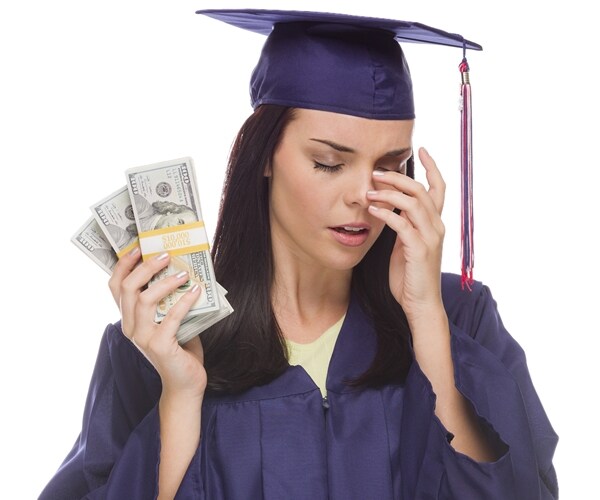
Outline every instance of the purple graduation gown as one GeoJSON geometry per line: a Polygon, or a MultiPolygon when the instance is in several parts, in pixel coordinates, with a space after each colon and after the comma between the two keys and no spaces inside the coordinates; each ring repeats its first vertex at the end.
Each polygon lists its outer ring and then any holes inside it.
{"type": "MultiPolygon", "coordinates": [[[[356,389],[345,386],[343,380],[360,374],[369,366],[377,345],[372,325],[354,298],[351,302],[330,363],[327,381],[328,399],[324,401],[317,386],[300,366],[291,367],[272,382],[237,395],[206,398],[203,406],[201,442],[179,489],[176,499],[237,500],[261,499],[402,500],[447,499],[528,500],[557,498],[557,484],[552,459],[557,440],[532,384],[523,350],[504,328],[488,288],[476,282],[471,293],[461,291],[459,276],[443,275],[443,299],[450,320],[456,387],[471,401],[478,415],[484,420],[491,434],[507,445],[508,451],[495,463],[478,463],[452,449],[447,431],[434,414],[435,395],[417,363],[413,363],[405,383],[374,389],[356,389]]],[[[160,444],[157,402],[162,388],[157,373],[116,325],[108,325],[103,337],[85,408],[82,431],[69,455],[40,496],[41,500],[100,499],[143,500],[156,498],[160,444]]]]}

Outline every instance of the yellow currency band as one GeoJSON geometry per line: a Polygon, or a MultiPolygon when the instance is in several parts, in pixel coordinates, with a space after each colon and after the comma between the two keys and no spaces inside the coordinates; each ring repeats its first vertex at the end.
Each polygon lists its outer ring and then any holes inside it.
{"type": "Polygon", "coordinates": [[[124,255],[128,254],[129,252],[133,250],[133,248],[139,246],[139,239],[135,237],[135,240],[131,243],[125,247],[119,252],[117,254],[118,258],[120,258],[124,255]]]}
{"type": "Polygon", "coordinates": [[[144,232],[139,234],[140,244],[143,260],[147,260],[152,257],[166,252],[174,256],[188,254],[210,249],[203,221],[199,221],[193,223],[163,228],[144,232]]]}

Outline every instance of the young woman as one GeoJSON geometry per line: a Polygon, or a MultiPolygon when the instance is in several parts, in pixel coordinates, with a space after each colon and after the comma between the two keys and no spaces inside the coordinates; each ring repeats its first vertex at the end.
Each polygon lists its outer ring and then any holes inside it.
{"type": "Polygon", "coordinates": [[[226,22],[254,21],[258,15],[274,25],[252,80],[254,112],[243,126],[234,145],[226,177],[213,250],[215,272],[236,312],[181,347],[175,338],[180,323],[200,292],[197,286],[185,294],[159,325],[153,321],[157,302],[188,280],[183,272],[145,288],[151,277],[169,263],[168,253],[141,264],[136,250],[120,259],[110,280],[110,289],[121,312],[121,321],[105,330],[78,442],[40,498],[65,498],[348,499],[516,499],[557,498],[557,485],[551,458],[557,440],[530,381],[523,352],[502,325],[488,288],[477,282],[462,291],[460,277],[440,273],[444,226],[441,219],[445,185],[433,158],[420,148],[417,161],[426,171],[427,187],[415,181],[412,136],[414,115],[408,67],[388,25],[376,29],[369,19],[307,13],[282,14],[242,11],[219,13],[226,22]],[[364,85],[375,89],[365,96],[364,85]]]}

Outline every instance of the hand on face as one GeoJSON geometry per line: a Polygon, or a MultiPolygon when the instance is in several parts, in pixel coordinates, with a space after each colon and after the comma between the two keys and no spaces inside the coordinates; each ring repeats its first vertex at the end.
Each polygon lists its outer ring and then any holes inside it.
{"type": "Polygon", "coordinates": [[[424,148],[419,149],[419,158],[425,169],[429,190],[418,182],[400,173],[388,171],[374,171],[373,176],[378,185],[385,184],[390,187],[368,192],[367,197],[372,202],[381,202],[391,205],[392,209],[370,206],[369,212],[392,228],[398,234],[390,261],[390,287],[394,296],[403,308],[409,320],[425,315],[430,311],[432,306],[439,306],[441,302],[441,287],[440,282],[442,249],[445,230],[441,217],[445,193],[445,183],[434,161],[424,148]],[[400,209],[400,214],[393,213],[393,209],[400,209]]]}
{"type": "Polygon", "coordinates": [[[201,397],[206,387],[206,373],[203,366],[203,352],[200,339],[195,337],[183,346],[178,345],[176,334],[181,322],[193,304],[197,301],[201,287],[195,287],[185,293],[171,309],[159,325],[154,320],[158,302],[188,280],[187,274],[173,275],[156,282],[151,287],[145,288],[152,276],[168,265],[169,255],[163,255],[149,260],[135,267],[140,258],[140,251],[135,251],[122,257],[117,264],[109,281],[109,288],[121,312],[123,333],[133,342],[155,367],[161,376],[163,391],[184,392],[201,397]]]}

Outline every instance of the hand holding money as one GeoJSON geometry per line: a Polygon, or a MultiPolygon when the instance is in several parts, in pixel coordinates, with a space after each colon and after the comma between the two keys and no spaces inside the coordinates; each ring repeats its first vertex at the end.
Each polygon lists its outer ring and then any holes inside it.
{"type": "Polygon", "coordinates": [[[126,170],[127,185],[91,206],[93,217],[73,236],[72,241],[107,272],[112,272],[117,258],[122,256],[140,244],[143,258],[147,259],[166,252],[170,255],[170,264],[151,279],[149,286],[168,276],[179,274],[184,270],[190,278],[160,302],[157,309],[155,321],[160,322],[184,293],[196,285],[201,286],[201,294],[188,313],[177,334],[178,342],[183,343],[234,311],[225,297],[226,292],[216,281],[206,233],[203,222],[193,165],[191,158],[176,159],[126,170]],[[111,250],[111,259],[104,264],[98,256],[107,250],[111,250]]]}
{"type": "Polygon", "coordinates": [[[208,240],[202,217],[192,164],[190,157],[177,160],[144,166],[127,170],[127,185],[138,230],[143,260],[167,252],[171,255],[171,261],[168,267],[160,271],[151,281],[149,286],[164,277],[184,271],[188,273],[190,278],[187,283],[161,301],[157,311],[156,321],[160,322],[167,312],[180,298],[182,294],[196,284],[203,288],[200,297],[191,309],[187,317],[203,313],[219,310],[219,298],[216,292],[216,282],[209,250],[208,240]]]}

